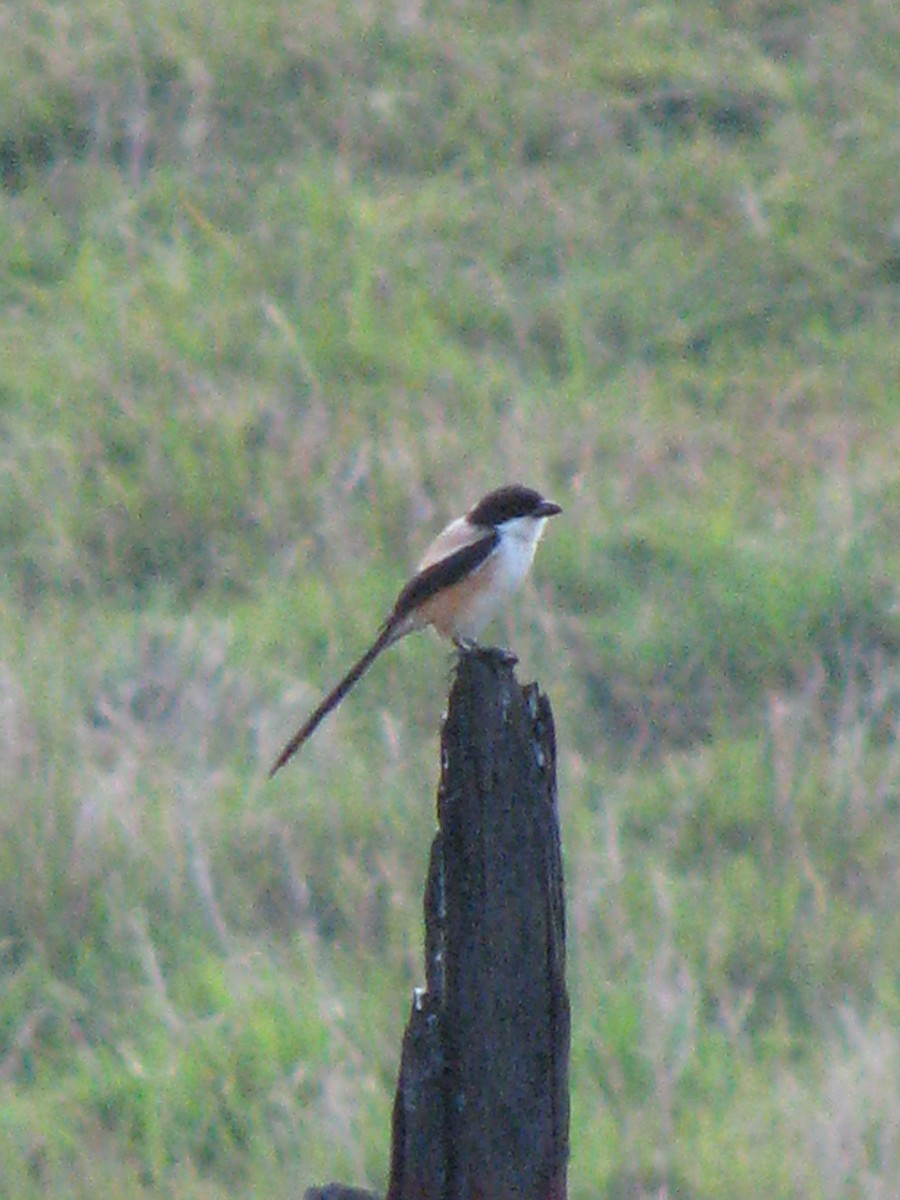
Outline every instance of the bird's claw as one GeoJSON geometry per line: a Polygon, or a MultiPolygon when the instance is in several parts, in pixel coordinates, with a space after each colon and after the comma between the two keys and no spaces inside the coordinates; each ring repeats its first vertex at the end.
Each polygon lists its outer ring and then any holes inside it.
{"type": "Polygon", "coordinates": [[[495,660],[498,664],[510,666],[515,665],[519,660],[517,655],[508,648],[498,646],[490,647],[480,646],[473,638],[457,637],[453,639],[459,651],[464,654],[471,653],[476,653],[486,658],[495,660]]]}

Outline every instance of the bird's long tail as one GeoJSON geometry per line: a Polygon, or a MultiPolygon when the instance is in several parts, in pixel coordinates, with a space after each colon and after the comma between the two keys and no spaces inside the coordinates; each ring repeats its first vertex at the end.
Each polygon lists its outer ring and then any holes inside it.
{"type": "Polygon", "coordinates": [[[381,652],[402,636],[402,632],[393,621],[388,621],[382,629],[374,643],[327,696],[323,700],[280,753],[269,772],[269,778],[273,777],[291,758],[316,729],[324,718],[338,705],[374,662],[381,652]]]}

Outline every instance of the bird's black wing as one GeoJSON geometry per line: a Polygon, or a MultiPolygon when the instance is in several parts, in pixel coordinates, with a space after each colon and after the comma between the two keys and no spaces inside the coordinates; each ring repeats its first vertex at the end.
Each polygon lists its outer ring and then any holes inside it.
{"type": "Polygon", "coordinates": [[[399,595],[387,624],[391,627],[437,593],[460,582],[483,566],[498,544],[500,536],[496,529],[491,529],[480,539],[465,546],[422,570],[408,582],[399,595]]]}

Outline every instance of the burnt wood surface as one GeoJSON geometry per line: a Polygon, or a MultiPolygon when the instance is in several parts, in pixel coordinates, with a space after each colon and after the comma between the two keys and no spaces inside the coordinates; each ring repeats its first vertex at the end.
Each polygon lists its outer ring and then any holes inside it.
{"type": "MultiPolygon", "coordinates": [[[[442,734],[442,768],[438,799],[438,831],[433,842],[425,893],[425,988],[417,991],[404,1037],[393,1113],[390,1175],[387,1200],[565,1200],[568,1153],[569,1008],[565,982],[565,913],[557,806],[555,733],[549,701],[535,685],[519,686],[510,661],[495,652],[474,650],[461,654],[442,734]]],[[[334,1184],[307,1191],[307,1200],[368,1200],[371,1194],[334,1184]]]]}
{"type": "Polygon", "coordinates": [[[555,734],[549,702],[536,686],[519,687],[511,664],[491,652],[474,651],[461,656],[442,736],[442,775],[438,798],[439,831],[434,841],[425,898],[426,990],[416,996],[405,1038],[395,1106],[389,1200],[561,1200],[565,1197],[568,1153],[568,1085],[569,1009],[565,981],[565,919],[555,774],[555,734]]]}

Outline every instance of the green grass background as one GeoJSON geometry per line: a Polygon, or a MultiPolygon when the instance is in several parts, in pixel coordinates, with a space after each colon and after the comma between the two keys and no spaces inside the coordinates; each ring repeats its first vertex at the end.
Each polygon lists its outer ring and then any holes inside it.
{"type": "Polygon", "coordinates": [[[900,614],[900,333],[900,16],[892,0],[671,0],[204,3],[200,0],[12,0],[0,6],[0,1125],[0,1195],[16,1199],[284,1197],[333,1178],[384,1189],[400,1036],[421,965],[421,906],[449,658],[427,637],[397,647],[276,783],[265,784],[266,765],[313,701],[366,644],[423,546],[442,522],[502,480],[523,479],[566,506],[541,548],[534,577],[497,633],[549,692],[558,719],[572,1006],[572,1200],[892,1200],[900,1178],[900,614]]]}

